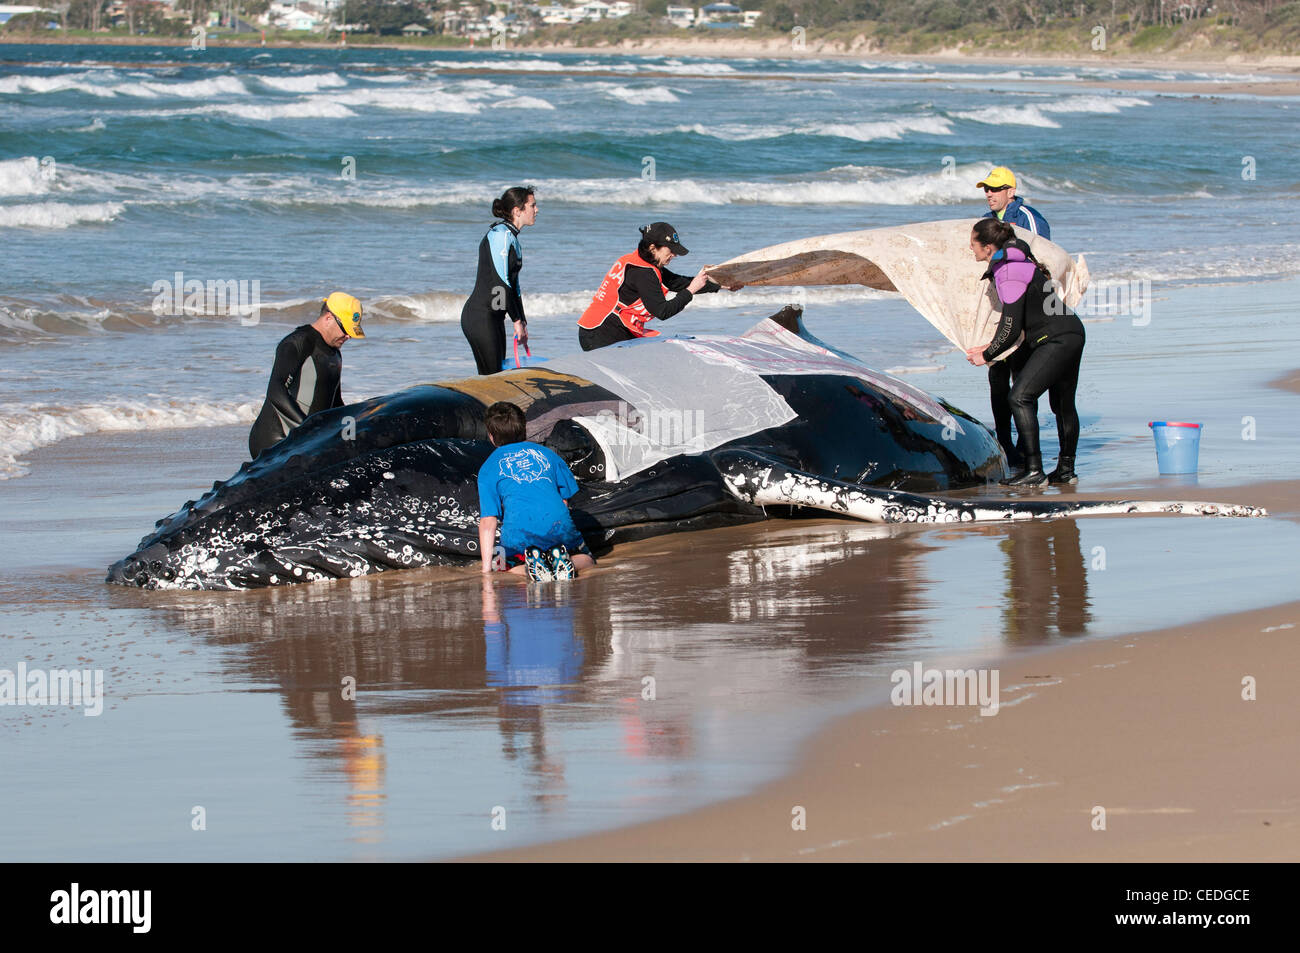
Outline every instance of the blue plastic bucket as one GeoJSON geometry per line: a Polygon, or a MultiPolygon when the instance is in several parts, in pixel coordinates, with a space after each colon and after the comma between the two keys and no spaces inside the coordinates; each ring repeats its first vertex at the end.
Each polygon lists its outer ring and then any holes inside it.
{"type": "Polygon", "coordinates": [[[1197,472],[1201,425],[1196,423],[1158,421],[1149,423],[1156,445],[1158,467],[1160,475],[1192,474],[1197,472]]]}

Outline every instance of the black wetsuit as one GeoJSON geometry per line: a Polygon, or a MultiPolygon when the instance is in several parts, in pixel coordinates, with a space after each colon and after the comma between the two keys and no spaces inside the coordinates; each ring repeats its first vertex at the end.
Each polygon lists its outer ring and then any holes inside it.
{"type": "Polygon", "coordinates": [[[310,325],[302,325],[282,339],[278,345],[264,405],[251,430],[249,438],[250,453],[254,459],[263,451],[281,440],[308,416],[326,409],[343,406],[340,383],[342,362],[340,349],[329,346],[317,330],[310,325]]]}
{"type": "Polygon", "coordinates": [[[495,374],[502,370],[506,354],[505,318],[526,323],[518,277],[522,264],[522,251],[518,239],[518,230],[503,220],[492,225],[480,243],[475,287],[462,309],[461,324],[462,330],[471,347],[479,375],[495,374]]]}
{"type": "MultiPolygon", "coordinates": [[[[684,309],[695,295],[686,288],[694,278],[676,274],[664,268],[660,269],[664,286],[676,293],[671,300],[665,298],[659,280],[651,268],[628,264],[617,296],[623,305],[631,305],[639,300],[647,313],[659,320],[667,320],[684,309]]],[[[579,343],[585,352],[623,341],[635,340],[638,336],[628,329],[615,313],[611,312],[599,326],[593,329],[579,327],[579,343]]],[[[708,280],[699,293],[717,292],[721,285],[708,280]]]]}
{"type": "Polygon", "coordinates": [[[1051,408],[1057,419],[1060,457],[1074,458],[1077,449],[1079,425],[1075,399],[1085,335],[1081,320],[1056,294],[1050,278],[1033,259],[1027,245],[1016,239],[997,254],[985,276],[994,278],[1002,305],[1002,319],[983,355],[987,362],[1008,348],[1024,333],[1022,366],[1016,369],[1009,400],[1024,454],[1040,455],[1037,409],[1039,396],[1048,391],[1051,408]]]}
{"type": "Polygon", "coordinates": [[[1013,457],[1018,451],[1023,452],[1012,437],[1012,424],[1013,416],[1010,401],[1010,395],[1013,377],[1018,375],[1030,352],[1029,348],[1022,346],[1002,360],[995,361],[987,365],[990,391],[990,400],[997,439],[1009,457],[1013,457]]]}

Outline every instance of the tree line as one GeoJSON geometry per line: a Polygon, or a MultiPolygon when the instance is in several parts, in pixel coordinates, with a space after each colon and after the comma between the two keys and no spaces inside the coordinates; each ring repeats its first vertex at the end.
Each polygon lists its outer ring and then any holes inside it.
{"type": "Polygon", "coordinates": [[[1145,26],[1176,26],[1182,23],[1209,18],[1219,18],[1221,22],[1240,26],[1261,25],[1278,17],[1300,17],[1300,3],[1290,0],[1103,0],[1017,0],[989,4],[943,0],[760,0],[753,6],[764,11],[765,24],[776,30],[788,30],[797,25],[813,28],[826,28],[861,20],[939,32],[981,25],[1013,30],[1025,30],[1068,21],[1137,28],[1145,26]]]}

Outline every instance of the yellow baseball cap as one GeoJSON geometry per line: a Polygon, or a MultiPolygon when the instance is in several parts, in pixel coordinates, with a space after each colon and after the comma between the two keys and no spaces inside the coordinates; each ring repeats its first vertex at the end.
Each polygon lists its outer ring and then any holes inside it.
{"type": "Polygon", "coordinates": [[[338,320],[346,334],[352,338],[363,338],[365,334],[361,326],[362,312],[362,305],[356,297],[343,292],[333,292],[322,302],[338,320]]]}
{"type": "Polygon", "coordinates": [[[992,169],[982,182],[977,184],[977,188],[990,187],[988,188],[1016,187],[1016,177],[1009,168],[999,166],[992,169]]]}

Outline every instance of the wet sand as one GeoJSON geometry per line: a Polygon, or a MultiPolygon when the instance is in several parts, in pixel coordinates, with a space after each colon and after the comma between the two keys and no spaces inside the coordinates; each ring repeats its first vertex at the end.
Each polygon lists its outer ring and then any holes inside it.
{"type": "MultiPolygon", "coordinates": [[[[1300,664],[1300,601],[1149,634],[1040,652],[1001,666],[1001,708],[987,717],[968,707],[882,706],[845,718],[817,737],[791,774],[754,794],[669,820],[538,848],[480,856],[478,860],[545,861],[687,860],[692,861],[1293,861],[1300,852],[1300,701],[1287,674],[1300,664]],[[1243,699],[1245,678],[1256,679],[1256,700],[1243,699]],[[802,807],[807,828],[795,831],[792,818],[802,807]]],[[[1300,500],[1300,487],[1291,486],[1291,501],[1300,500]]]]}
{"type": "MultiPolygon", "coordinates": [[[[101,585],[103,566],[131,538],[239,452],[243,428],[99,434],[33,453],[31,475],[0,485],[6,540],[36,568],[12,570],[0,584],[5,603],[4,658],[34,665],[103,668],[109,696],[101,719],[52,709],[0,710],[10,765],[31,781],[0,791],[0,806],[14,821],[0,845],[14,859],[398,859],[458,855],[585,834],[693,809],[750,791],[806,758],[806,740],[828,719],[886,698],[890,671],[920,661],[999,659],[1004,669],[1028,651],[1157,627],[1174,610],[1185,621],[1261,599],[1283,602],[1291,575],[1282,570],[1296,540],[1292,487],[1196,488],[1199,498],[1268,504],[1279,516],[1270,520],[1103,519],[979,527],[881,527],[834,519],[787,520],[629,543],[563,592],[495,578],[487,588],[473,570],[433,569],[243,593],[144,592],[101,585]],[[185,824],[193,804],[207,807],[215,837],[194,837],[185,824]],[[1253,576],[1254,585],[1198,600],[1206,582],[1253,576]],[[142,466],[178,443],[190,450],[183,462],[153,472],[142,466]],[[71,771],[95,774],[95,795],[61,781],[71,771]],[[509,831],[492,831],[488,813],[498,805],[509,811],[509,831]],[[359,684],[355,703],[342,700],[337,686],[349,675],[359,684]],[[48,500],[86,496],[54,520],[48,500]],[[1174,605],[1152,604],[1150,586],[1165,586],[1174,605]],[[61,836],[25,837],[58,823],[61,836]],[[644,698],[645,677],[654,678],[658,697],[644,698]],[[1098,572],[1097,547],[1108,552],[1109,566],[1098,572]]],[[[813,774],[819,813],[839,788],[813,774]]],[[[1169,496],[1169,487],[1154,486],[1126,495],[1169,496]]]]}
{"type": "MultiPolygon", "coordinates": [[[[1300,602],[1290,602],[1142,634],[1081,643],[1041,642],[1019,657],[950,659],[939,668],[995,668],[999,673],[1001,707],[988,717],[972,707],[878,704],[835,722],[802,747],[799,762],[787,775],[753,793],[678,817],[557,843],[463,858],[509,862],[734,861],[1077,861],[1172,862],[1293,861],[1300,852],[1300,702],[1286,673],[1300,667],[1300,602]]],[[[1268,508],[1272,519],[1300,525],[1300,481],[1275,481],[1200,494],[1220,502],[1248,501],[1268,508]]],[[[1043,548],[1013,591],[1042,612],[1059,597],[1062,574],[1043,548]],[[1034,574],[1052,573],[1051,590],[1035,590],[1034,574]]],[[[1204,583],[1210,590],[1251,585],[1249,579],[1215,578],[1215,558],[1206,553],[1204,583]]],[[[1144,581],[1156,603],[1169,597],[1167,577],[1152,565],[1144,581]]],[[[1125,498],[1150,499],[1170,495],[1166,485],[1123,493],[1125,498]]],[[[1299,370],[1274,381],[1274,386],[1300,393],[1299,370]]],[[[1114,498],[1115,492],[1082,492],[1078,499],[1114,498]]]]}

